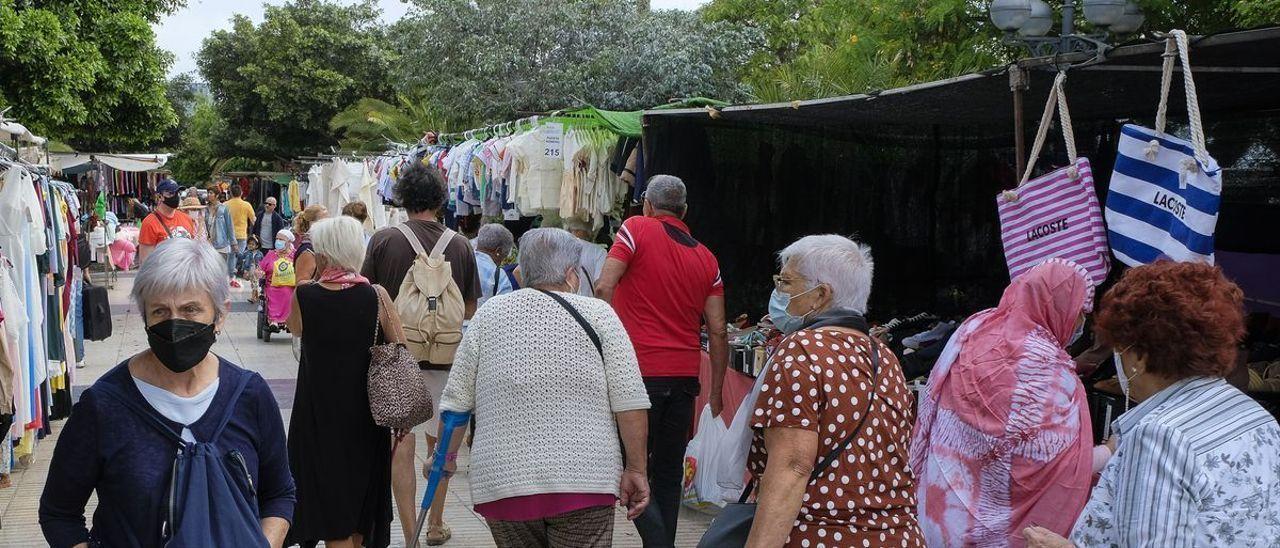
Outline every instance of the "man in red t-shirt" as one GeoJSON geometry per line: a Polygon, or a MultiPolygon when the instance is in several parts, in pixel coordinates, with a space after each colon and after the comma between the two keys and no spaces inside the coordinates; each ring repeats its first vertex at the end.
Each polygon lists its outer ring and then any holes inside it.
{"type": "Polygon", "coordinates": [[[651,178],[644,196],[644,216],[628,218],[620,229],[597,284],[596,295],[612,303],[634,345],[651,403],[649,414],[649,470],[651,494],[649,507],[635,522],[645,546],[674,547],[681,493],[684,454],[694,413],[694,402],[700,390],[698,378],[702,352],[701,333],[704,321],[708,331],[712,369],[710,398],[711,412],[718,417],[722,409],[721,389],[728,362],[727,326],[724,309],[724,290],[718,263],[712,252],[693,238],[682,220],[687,210],[685,184],[677,177],[662,175],[651,178]]]}
{"type": "Polygon", "coordinates": [[[157,204],[153,211],[144,218],[140,227],[139,237],[138,264],[142,264],[159,243],[172,237],[194,238],[196,233],[193,221],[187,214],[177,209],[180,203],[178,196],[179,189],[177,183],[170,179],[163,179],[156,187],[157,204]]]}

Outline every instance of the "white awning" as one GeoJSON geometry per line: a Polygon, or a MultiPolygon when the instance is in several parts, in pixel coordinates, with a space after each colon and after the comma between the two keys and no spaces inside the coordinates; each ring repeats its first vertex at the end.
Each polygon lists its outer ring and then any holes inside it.
{"type": "Polygon", "coordinates": [[[11,121],[0,122],[0,140],[16,140],[20,142],[40,145],[45,143],[47,139],[35,135],[27,128],[21,124],[11,121]]]}
{"type": "Polygon", "coordinates": [[[170,154],[119,154],[75,152],[77,153],[51,153],[51,166],[56,171],[60,171],[87,163],[94,159],[108,166],[122,171],[133,172],[142,172],[160,169],[166,164],[170,154]]]}

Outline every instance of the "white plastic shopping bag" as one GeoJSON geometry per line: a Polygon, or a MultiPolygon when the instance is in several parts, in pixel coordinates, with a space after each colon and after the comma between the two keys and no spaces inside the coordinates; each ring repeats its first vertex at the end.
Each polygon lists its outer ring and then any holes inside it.
{"type": "Polygon", "coordinates": [[[754,432],[751,426],[756,402],[765,377],[765,371],[761,370],[750,392],[746,394],[725,434],[724,447],[725,453],[719,459],[716,480],[720,495],[719,504],[737,502],[746,486],[746,464],[754,432]]]}
{"type": "Polygon", "coordinates": [[[697,432],[687,446],[684,461],[683,490],[683,504],[696,508],[704,507],[714,504],[721,507],[719,488],[716,482],[718,467],[715,463],[722,453],[722,444],[727,439],[728,428],[720,418],[712,416],[709,403],[702,410],[698,423],[697,432]]]}
{"type": "Polygon", "coordinates": [[[704,406],[699,421],[697,433],[687,446],[684,464],[684,503],[688,506],[699,509],[705,509],[711,506],[722,507],[729,503],[738,501],[746,485],[746,463],[754,432],[751,426],[756,401],[761,389],[765,375],[763,370],[738,407],[731,424],[727,426],[721,418],[711,416],[710,405],[704,406]]]}

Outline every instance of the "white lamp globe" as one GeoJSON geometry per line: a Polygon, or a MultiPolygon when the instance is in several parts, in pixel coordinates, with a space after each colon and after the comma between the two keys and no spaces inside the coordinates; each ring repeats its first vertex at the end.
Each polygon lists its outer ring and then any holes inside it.
{"type": "Polygon", "coordinates": [[[1110,30],[1116,34],[1129,34],[1135,32],[1140,29],[1145,20],[1145,15],[1136,3],[1131,1],[1126,4],[1124,14],[1115,23],[1110,26],[1110,30]]]}
{"type": "Polygon", "coordinates": [[[1007,32],[1018,31],[1031,15],[1031,0],[992,0],[989,10],[991,19],[997,28],[1007,32]]]}
{"type": "Polygon", "coordinates": [[[1114,24],[1123,16],[1127,0],[1084,0],[1083,4],[1085,17],[1094,24],[1103,27],[1108,27],[1114,24]]]}
{"type": "Polygon", "coordinates": [[[1046,35],[1051,30],[1053,23],[1053,15],[1051,7],[1045,2],[1041,0],[1031,0],[1031,13],[1029,17],[1020,27],[1019,34],[1025,37],[1041,37],[1046,35]]]}

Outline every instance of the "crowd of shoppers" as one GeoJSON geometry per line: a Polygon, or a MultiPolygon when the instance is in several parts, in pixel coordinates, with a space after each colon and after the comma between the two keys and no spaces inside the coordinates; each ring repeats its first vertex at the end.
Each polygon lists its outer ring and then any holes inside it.
{"type": "MultiPolygon", "coordinates": [[[[444,433],[440,412],[470,413],[470,498],[499,547],[611,547],[618,505],[647,547],[675,547],[684,476],[684,456],[699,393],[718,417],[729,356],[723,282],[715,255],[686,226],[687,189],[675,176],[654,176],[643,195],[642,214],[625,220],[607,252],[584,223],[530,230],[518,240],[501,224],[482,225],[472,242],[440,223],[448,188],[437,169],[417,163],[402,171],[392,191],[409,220],[368,235],[364,205],[345,207],[338,218],[316,204],[297,214],[289,231],[273,200],[254,213],[233,185],[231,201],[212,194],[200,224],[210,244],[192,240],[171,181],[157,187],[158,204],[144,221],[143,261],[133,291],[150,346],[86,389],[59,439],[40,509],[41,527],[52,546],[159,546],[202,525],[179,518],[175,463],[217,462],[210,470],[233,478],[217,490],[185,477],[226,519],[203,520],[208,530],[263,546],[389,547],[395,511],[408,544],[418,521],[417,433],[423,434],[428,455],[443,454],[446,473],[426,511],[423,541],[434,546],[451,541],[443,509],[466,429],[444,433]],[[301,341],[298,378],[288,435],[267,382],[209,351],[229,312],[227,272],[251,238],[275,244],[270,259],[291,258],[296,282],[286,324],[301,341]],[[449,273],[430,299],[456,299],[468,324],[449,359],[417,357],[422,389],[436,407],[431,420],[408,431],[394,431],[375,422],[370,395],[371,346],[412,343],[400,297],[421,290],[413,273],[423,265],[449,273]],[[100,502],[88,528],[84,508],[95,492],[100,502]],[[709,359],[708,388],[698,378],[709,359]],[[515,276],[502,268],[515,257],[515,276]]],[[[782,335],[749,400],[746,499],[757,503],[746,547],[880,546],[1271,546],[1280,535],[1280,426],[1260,405],[1226,382],[1244,332],[1241,290],[1210,265],[1164,262],[1129,269],[1100,300],[1086,271],[1069,261],[1049,260],[1011,281],[997,306],[966,319],[951,338],[917,399],[890,347],[873,337],[866,316],[875,268],[870,248],[844,235],[803,236],[780,252],[768,317],[782,335]],[[1081,374],[1067,349],[1082,336],[1092,313],[1098,348],[1112,348],[1121,390],[1138,404],[1115,419],[1113,436],[1095,448],[1081,374]]]]}

